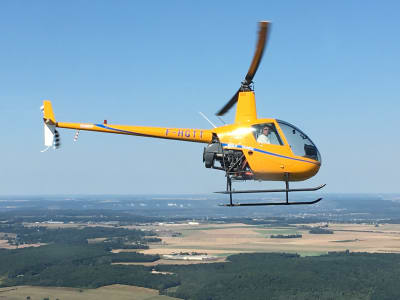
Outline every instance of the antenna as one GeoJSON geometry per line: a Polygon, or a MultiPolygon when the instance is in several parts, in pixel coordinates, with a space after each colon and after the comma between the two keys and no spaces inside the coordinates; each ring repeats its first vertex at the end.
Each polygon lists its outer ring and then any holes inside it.
{"type": "Polygon", "coordinates": [[[215,128],[218,127],[216,126],[208,119],[206,115],[201,112],[198,113],[207,121],[215,128]]]}
{"type": "Polygon", "coordinates": [[[217,116],[218,119],[225,125],[226,125],[226,122],[221,118],[223,117],[217,116]]]}

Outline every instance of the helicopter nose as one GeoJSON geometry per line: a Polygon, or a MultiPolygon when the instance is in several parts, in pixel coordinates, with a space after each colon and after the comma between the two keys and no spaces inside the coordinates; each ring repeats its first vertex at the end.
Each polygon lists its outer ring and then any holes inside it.
{"type": "Polygon", "coordinates": [[[320,163],[308,163],[302,166],[304,167],[300,169],[302,170],[298,173],[298,180],[306,180],[312,177],[317,174],[320,168],[320,163]]]}
{"type": "Polygon", "coordinates": [[[317,163],[319,164],[312,164],[312,165],[309,172],[310,172],[311,177],[317,174],[320,168],[321,164],[322,163],[317,163]]]}

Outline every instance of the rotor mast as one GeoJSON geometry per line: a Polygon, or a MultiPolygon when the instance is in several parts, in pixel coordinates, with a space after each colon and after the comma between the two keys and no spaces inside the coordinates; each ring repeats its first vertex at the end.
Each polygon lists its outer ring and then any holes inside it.
{"type": "Polygon", "coordinates": [[[254,121],[257,119],[256,106],[255,95],[254,91],[250,90],[246,91],[241,91],[239,92],[237,105],[235,119],[235,123],[242,123],[254,121]]]}

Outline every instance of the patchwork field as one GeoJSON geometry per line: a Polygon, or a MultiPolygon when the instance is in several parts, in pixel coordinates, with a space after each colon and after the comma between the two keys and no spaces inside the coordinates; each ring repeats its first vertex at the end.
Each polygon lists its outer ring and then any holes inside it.
{"type": "Polygon", "coordinates": [[[21,245],[17,247],[18,246],[10,245],[8,242],[8,240],[1,240],[0,238],[0,249],[15,249],[19,248],[34,247],[38,247],[45,244],[36,243],[38,244],[27,244],[21,245]]]}
{"type": "MultiPolygon", "coordinates": [[[[180,236],[161,236],[163,243],[150,245],[150,249],[142,251],[146,254],[169,254],[179,252],[205,252],[211,255],[225,256],[231,254],[245,252],[283,252],[298,253],[302,255],[318,255],[332,251],[343,251],[348,250],[356,252],[366,252],[395,253],[400,252],[400,225],[396,224],[381,225],[377,228],[373,225],[361,224],[329,224],[328,230],[333,230],[334,234],[310,234],[309,229],[305,229],[301,226],[285,227],[269,227],[240,224],[210,224],[190,225],[165,224],[150,228],[160,232],[179,232],[180,236]],[[303,238],[273,238],[269,236],[279,234],[285,235],[294,234],[301,234],[303,238]]],[[[315,227],[319,224],[313,224],[309,227],[315,227]]]]}
{"type": "Polygon", "coordinates": [[[121,285],[113,285],[109,286],[105,286],[97,289],[82,289],[68,288],[21,286],[5,288],[0,288],[0,299],[17,300],[26,300],[28,296],[32,300],[48,298],[54,300],[54,299],[67,300],[107,300],[111,299],[116,300],[170,300],[177,299],[175,298],[159,295],[157,290],[154,290],[140,287],[121,285]]]}
{"type": "Polygon", "coordinates": [[[152,262],[136,262],[118,263],[114,263],[112,264],[119,265],[142,265],[146,266],[167,265],[172,265],[170,264],[177,265],[185,265],[200,264],[209,263],[224,262],[226,261],[226,256],[222,256],[216,260],[208,261],[201,261],[193,260],[195,261],[185,260],[176,260],[160,259],[156,261],[152,262]]]}

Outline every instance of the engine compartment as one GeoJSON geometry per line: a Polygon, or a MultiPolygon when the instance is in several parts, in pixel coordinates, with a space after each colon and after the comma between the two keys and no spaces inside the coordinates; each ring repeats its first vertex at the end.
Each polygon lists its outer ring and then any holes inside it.
{"type": "Polygon", "coordinates": [[[203,156],[203,160],[206,168],[211,168],[221,170],[226,172],[232,179],[237,180],[252,180],[254,176],[252,171],[244,154],[242,150],[232,149],[227,149],[222,146],[220,142],[215,142],[210,144],[204,148],[203,156]]]}

